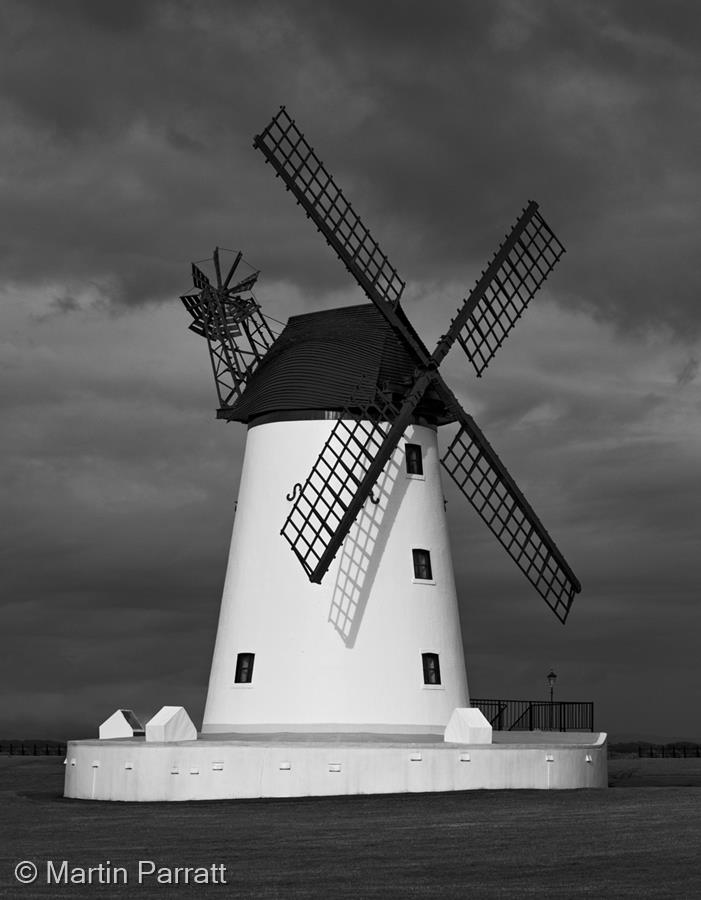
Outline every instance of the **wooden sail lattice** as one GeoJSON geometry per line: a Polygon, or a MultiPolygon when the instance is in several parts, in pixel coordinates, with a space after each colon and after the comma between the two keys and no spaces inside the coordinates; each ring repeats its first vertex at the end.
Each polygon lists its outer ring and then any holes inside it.
{"type": "Polygon", "coordinates": [[[296,496],[281,531],[309,576],[315,575],[341,525],[344,516],[358,494],[362,483],[384,444],[391,423],[399,414],[399,410],[390,397],[379,392],[374,401],[361,409],[353,408],[341,413],[303,485],[296,496]]]}
{"type": "Polygon", "coordinates": [[[283,106],[263,132],[255,138],[254,144],[264,155],[333,248],[371,298],[397,306],[404,288],[404,283],[354,209],[283,106]]]}
{"type": "Polygon", "coordinates": [[[488,527],[558,618],[564,623],[571,607],[574,596],[581,588],[579,583],[549,535],[517,486],[473,421],[465,415],[461,427],[441,460],[443,466],[488,527]]]}
{"type": "Polygon", "coordinates": [[[538,204],[531,202],[523,212],[490,261],[486,269],[455,316],[447,333],[438,344],[437,353],[439,363],[457,338],[479,378],[498,351],[538,290],[566,250],[547,224],[538,210],[538,204]]]}

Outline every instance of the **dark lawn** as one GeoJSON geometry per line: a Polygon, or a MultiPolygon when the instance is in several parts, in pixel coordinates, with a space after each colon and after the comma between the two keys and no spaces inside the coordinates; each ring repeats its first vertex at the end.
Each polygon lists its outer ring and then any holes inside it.
{"type": "Polygon", "coordinates": [[[650,897],[701,898],[701,760],[611,760],[611,790],[566,792],[509,791],[171,804],[114,804],[61,799],[63,769],[62,758],[0,758],[0,805],[2,842],[0,852],[0,897],[203,897],[434,897],[486,898],[497,897],[650,897]],[[140,886],[135,882],[138,859],[152,859],[162,866],[225,864],[227,885],[140,886]],[[45,885],[46,859],[85,867],[107,861],[128,868],[129,885],[45,885]],[[14,865],[25,858],[40,864],[40,879],[30,887],[14,882],[14,865]]]}

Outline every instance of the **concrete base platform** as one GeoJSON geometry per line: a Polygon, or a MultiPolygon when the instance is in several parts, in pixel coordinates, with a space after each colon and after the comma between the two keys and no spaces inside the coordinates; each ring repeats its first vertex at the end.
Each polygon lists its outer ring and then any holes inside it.
{"type": "Polygon", "coordinates": [[[490,789],[565,789],[606,787],[608,783],[606,733],[495,732],[493,744],[446,744],[440,735],[323,734],[259,734],[201,735],[197,740],[166,743],[147,742],[142,738],[69,741],[65,769],[65,798],[123,801],[173,801],[312,796],[490,789]]]}

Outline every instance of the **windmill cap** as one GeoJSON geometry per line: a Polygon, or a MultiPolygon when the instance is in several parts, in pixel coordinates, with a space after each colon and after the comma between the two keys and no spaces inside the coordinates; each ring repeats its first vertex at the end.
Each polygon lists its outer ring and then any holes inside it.
{"type": "MultiPolygon", "coordinates": [[[[414,381],[415,362],[409,352],[379,311],[370,303],[293,316],[249,381],[241,398],[231,407],[219,412],[221,418],[248,423],[265,416],[266,420],[290,417],[290,413],[307,413],[310,418],[322,411],[341,411],[355,403],[370,401],[378,387],[388,385],[400,392],[414,381]]],[[[453,421],[439,397],[430,390],[417,409],[417,417],[439,425],[453,421]]]]}

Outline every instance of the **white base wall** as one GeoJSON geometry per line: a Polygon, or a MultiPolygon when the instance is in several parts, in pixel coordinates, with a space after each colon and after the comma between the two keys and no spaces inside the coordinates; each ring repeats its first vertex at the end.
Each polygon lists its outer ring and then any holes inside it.
{"type": "Polygon", "coordinates": [[[410,425],[374,490],[376,504],[368,500],[321,585],[311,583],[280,531],[293,503],[287,499],[296,483],[303,483],[336,422],[319,419],[268,423],[249,428],[202,731],[209,733],[244,731],[321,731],[442,732],[454,708],[469,706],[460,624],[440,475],[436,431],[427,427],[410,425]],[[412,548],[429,549],[433,573],[429,582],[414,579],[412,548]],[[441,672],[441,685],[424,685],[421,653],[438,653],[441,672]],[[404,443],[421,445],[424,474],[420,476],[406,474],[404,443]],[[234,684],[237,654],[255,653],[252,683],[234,684]]]}
{"type": "Polygon", "coordinates": [[[64,796],[69,798],[122,801],[173,801],[420,792],[484,789],[549,789],[604,788],[608,784],[606,734],[524,734],[522,744],[458,745],[439,742],[399,741],[380,742],[304,740],[224,741],[211,739],[171,744],[144,743],[143,739],[69,742],[67,751],[64,796]]]}

